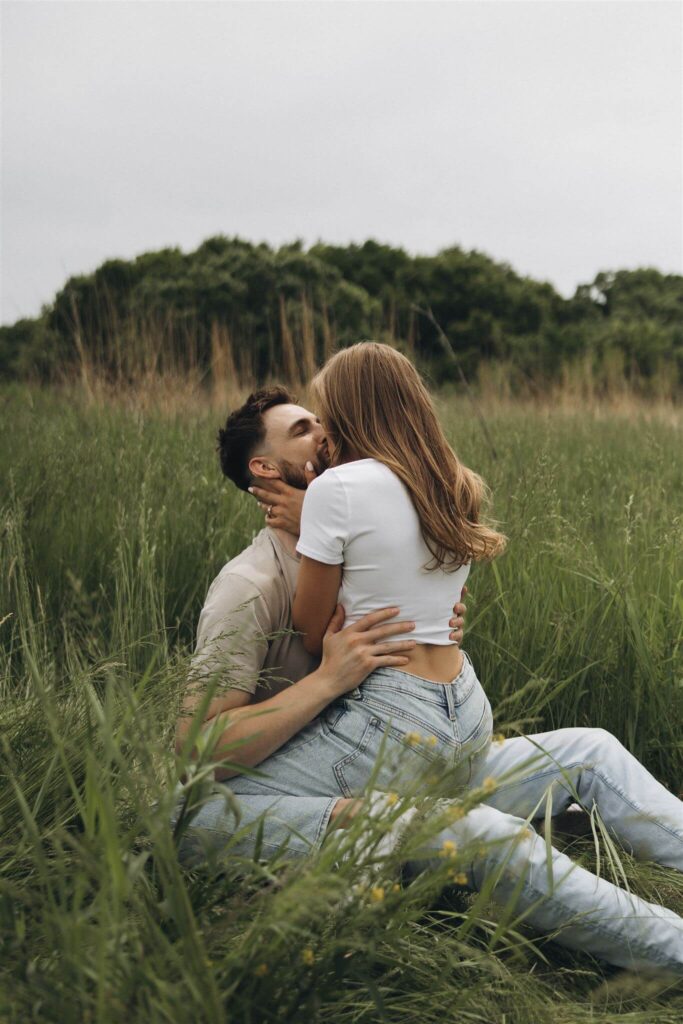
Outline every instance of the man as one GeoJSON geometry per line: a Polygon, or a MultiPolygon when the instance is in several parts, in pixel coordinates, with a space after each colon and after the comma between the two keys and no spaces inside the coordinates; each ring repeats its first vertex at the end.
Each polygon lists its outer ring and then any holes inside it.
{"type": "MultiPolygon", "coordinates": [[[[242,808],[242,850],[248,854],[257,834],[249,826],[264,817],[258,840],[266,854],[288,843],[291,855],[301,855],[321,845],[329,828],[345,825],[359,805],[359,799],[320,792],[314,782],[288,774],[315,730],[324,726],[325,709],[343,694],[353,699],[366,675],[380,665],[404,666],[411,624],[396,622],[397,609],[380,610],[343,630],[343,609],[338,608],[326,634],[320,666],[308,657],[299,638],[288,632],[297,571],[296,536],[305,487],[327,464],[326,443],[320,423],[281,387],[257,392],[229,417],[219,436],[221,468],[238,487],[251,491],[266,509],[266,527],[248,548],[225,566],[210,588],[199,622],[193,677],[176,737],[180,749],[209,679],[228,679],[228,686],[207,704],[203,723],[219,735],[215,756],[227,762],[219,777],[229,779],[242,808]],[[239,769],[257,766],[263,777],[256,783],[239,769]]],[[[545,816],[547,803],[555,816],[577,799],[587,811],[597,808],[609,830],[636,855],[683,871],[683,805],[665,789],[610,734],[598,729],[566,729],[494,743],[471,785],[485,788],[488,799],[440,833],[415,870],[424,870],[442,842],[473,850],[466,884],[477,890],[492,876],[498,901],[517,895],[519,909],[539,930],[561,929],[558,940],[627,967],[664,968],[683,974],[683,921],[669,910],[646,903],[573,864],[565,855],[546,846],[524,820],[545,816]]],[[[193,837],[218,848],[237,827],[224,800],[218,797],[202,807],[193,824],[193,837]]],[[[455,605],[451,638],[460,641],[464,607],[455,605]]]]}

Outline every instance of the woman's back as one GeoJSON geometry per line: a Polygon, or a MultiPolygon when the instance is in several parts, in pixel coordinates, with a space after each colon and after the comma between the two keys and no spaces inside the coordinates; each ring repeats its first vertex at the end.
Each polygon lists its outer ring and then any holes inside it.
{"type": "Polygon", "coordinates": [[[406,487],[392,471],[375,459],[360,459],[329,469],[310,485],[304,503],[298,552],[326,564],[344,564],[339,599],[346,611],[346,623],[351,624],[369,612],[392,605],[400,607],[402,620],[415,621],[415,631],[410,635],[419,644],[442,649],[432,653],[425,647],[416,647],[409,670],[428,678],[445,676],[444,681],[456,674],[460,660],[457,648],[449,638],[453,604],[458,601],[469,571],[467,564],[449,573],[440,568],[429,571],[424,567],[432,562],[432,556],[423,539],[418,515],[406,487]]]}

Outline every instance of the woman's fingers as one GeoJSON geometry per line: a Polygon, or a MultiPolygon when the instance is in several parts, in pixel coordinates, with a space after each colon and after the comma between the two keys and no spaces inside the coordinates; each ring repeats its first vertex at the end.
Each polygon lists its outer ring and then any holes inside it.
{"type": "Polygon", "coordinates": [[[254,485],[248,489],[251,494],[259,500],[267,504],[283,494],[287,491],[288,485],[278,479],[273,479],[267,488],[254,485]]]}
{"type": "Polygon", "coordinates": [[[279,496],[273,493],[259,489],[258,493],[254,492],[254,496],[257,500],[259,505],[262,507],[267,507],[274,504],[279,500],[279,496]]]}
{"type": "Polygon", "coordinates": [[[267,525],[276,528],[282,528],[286,525],[288,521],[285,516],[281,514],[277,505],[271,503],[269,504],[259,501],[258,505],[265,516],[267,525]]]}

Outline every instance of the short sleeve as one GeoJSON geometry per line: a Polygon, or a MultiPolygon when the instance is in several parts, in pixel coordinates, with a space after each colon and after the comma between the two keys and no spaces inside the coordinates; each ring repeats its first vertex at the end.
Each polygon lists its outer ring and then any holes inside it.
{"type": "Polygon", "coordinates": [[[299,553],[324,564],[341,564],[344,560],[344,549],[348,539],[348,499],[342,482],[332,471],[328,470],[318,478],[310,483],[306,492],[302,510],[300,536],[296,549],[299,553]]]}
{"type": "Polygon", "coordinates": [[[197,629],[197,643],[191,666],[191,675],[195,680],[216,674],[222,687],[255,693],[268,651],[267,636],[269,617],[263,594],[251,582],[236,574],[227,574],[214,594],[209,593],[201,613],[197,629]]]}

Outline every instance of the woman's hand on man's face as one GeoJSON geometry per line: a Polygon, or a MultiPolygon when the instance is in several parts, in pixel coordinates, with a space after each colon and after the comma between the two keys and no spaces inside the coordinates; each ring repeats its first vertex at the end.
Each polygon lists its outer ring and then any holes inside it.
{"type": "MultiPolygon", "coordinates": [[[[306,489],[292,486],[280,478],[261,478],[258,485],[250,486],[249,491],[256,499],[260,507],[265,514],[265,522],[267,526],[287,532],[298,538],[300,531],[301,512],[306,489]]],[[[315,469],[308,470],[308,463],[304,473],[307,486],[316,477],[315,469]]]]}

